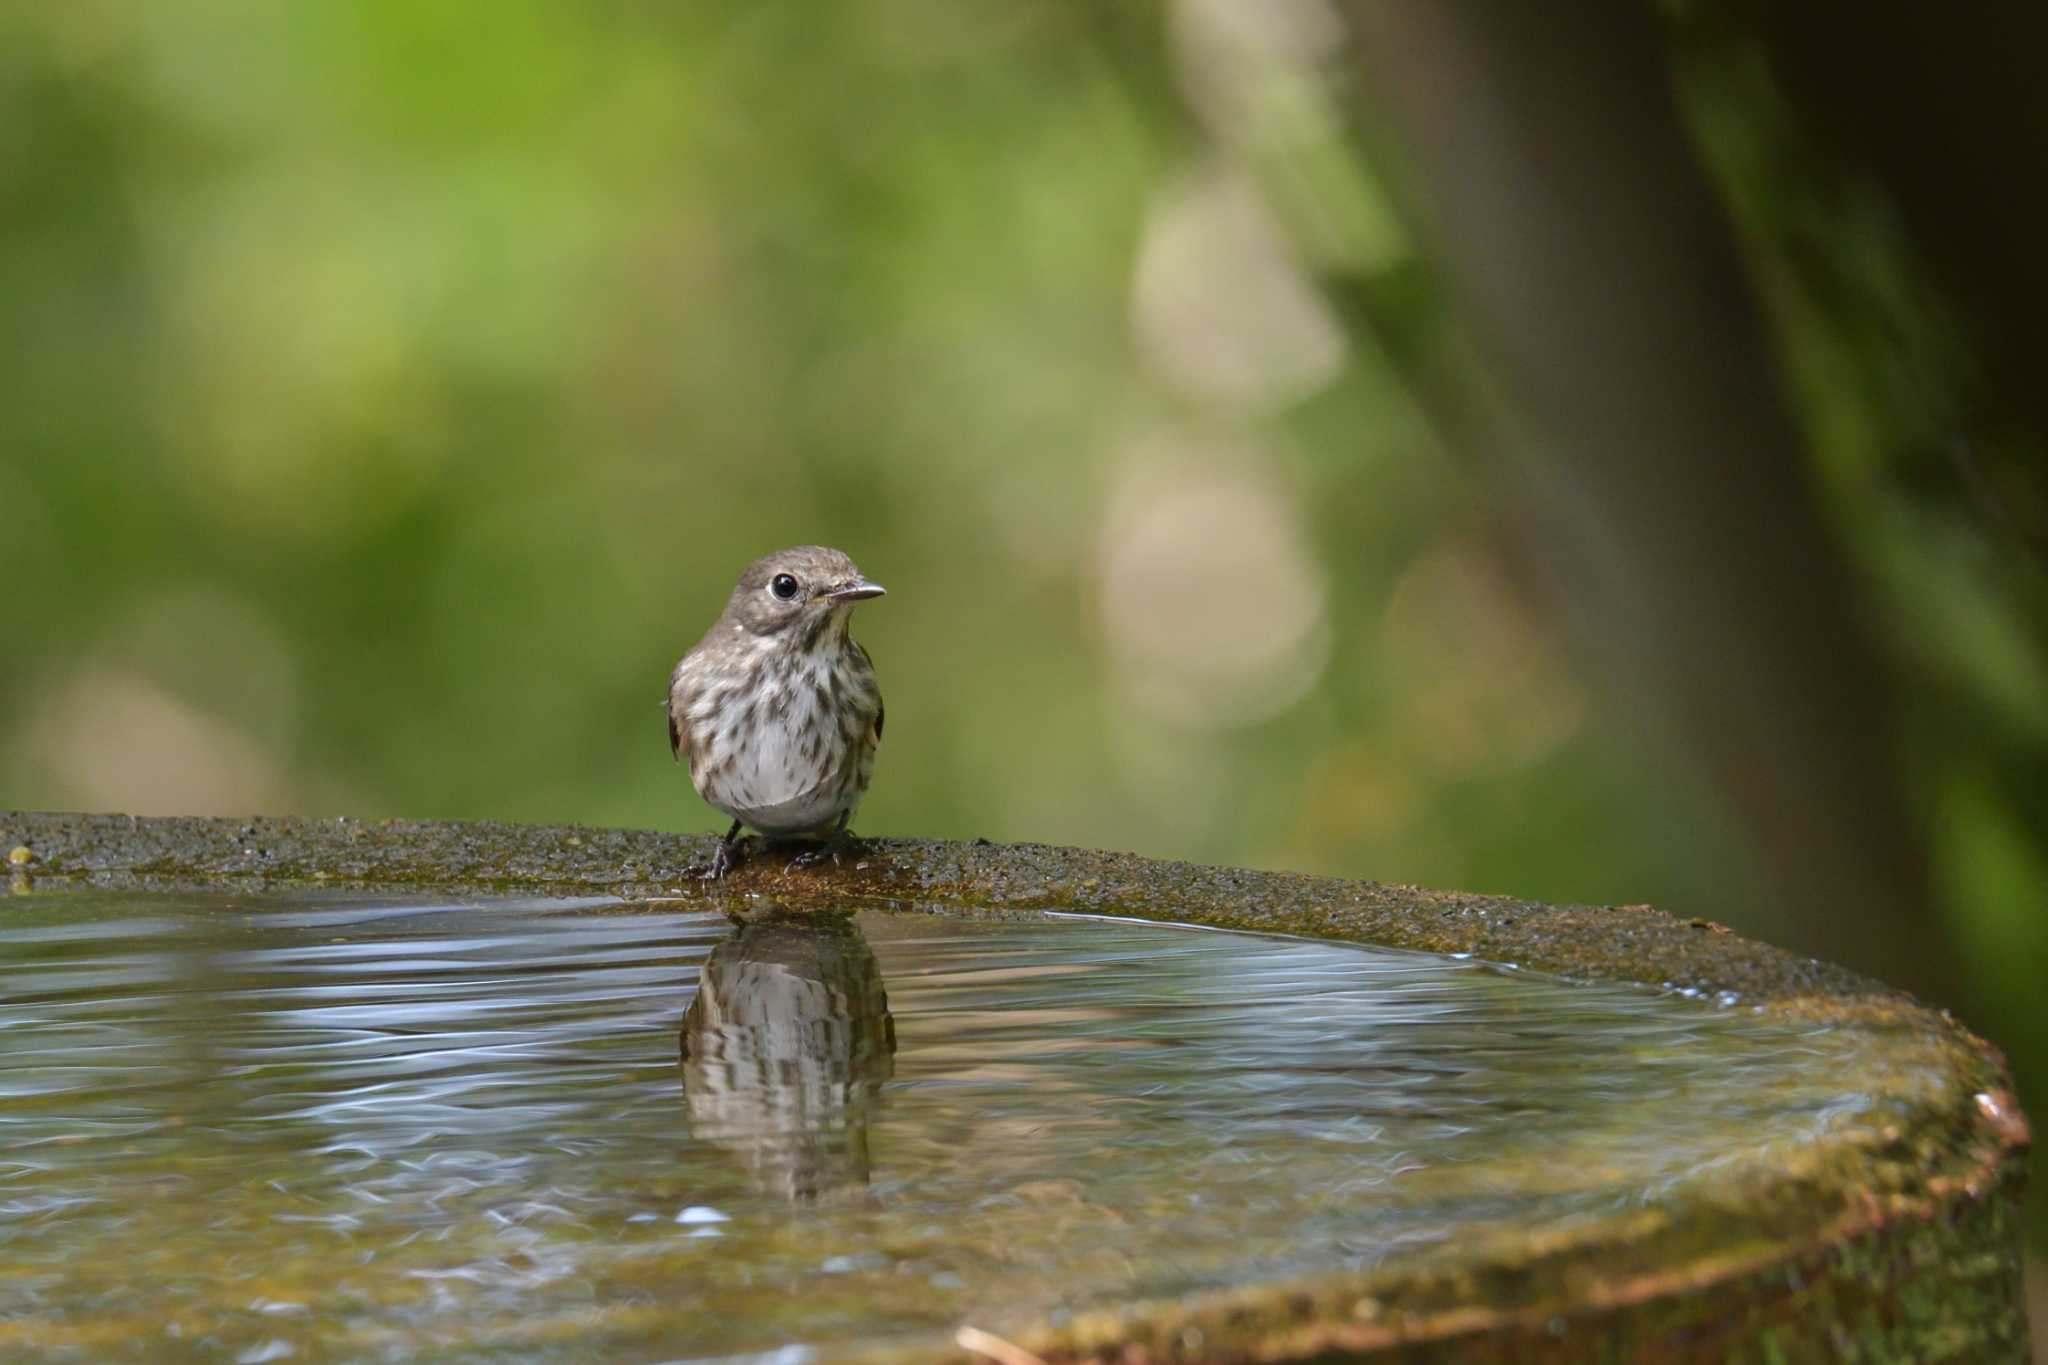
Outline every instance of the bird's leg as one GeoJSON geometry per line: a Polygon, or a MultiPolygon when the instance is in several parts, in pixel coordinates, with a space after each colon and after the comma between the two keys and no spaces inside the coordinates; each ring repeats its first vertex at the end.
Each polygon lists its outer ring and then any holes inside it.
{"type": "Polygon", "coordinates": [[[829,859],[835,866],[839,865],[842,855],[849,850],[855,841],[848,829],[851,811],[841,816],[834,830],[824,841],[792,858],[791,865],[802,867],[815,866],[829,859]]]}
{"type": "Polygon", "coordinates": [[[737,818],[716,848],[709,869],[704,875],[705,879],[715,881],[723,878],[738,861],[737,850],[742,824],[737,818]]]}

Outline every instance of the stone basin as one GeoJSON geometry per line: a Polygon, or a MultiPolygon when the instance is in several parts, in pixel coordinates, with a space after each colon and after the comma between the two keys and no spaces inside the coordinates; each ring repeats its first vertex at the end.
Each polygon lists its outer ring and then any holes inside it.
{"type": "MultiPolygon", "coordinates": [[[[470,897],[482,908],[543,896],[713,923],[716,911],[744,923],[687,963],[695,994],[675,1001],[662,1086],[679,1091],[688,1126],[763,1199],[823,1208],[850,1189],[884,1203],[947,1168],[968,1210],[981,1168],[903,1142],[877,1156],[866,1142],[975,1071],[974,1043],[941,1067],[941,1013],[921,1010],[936,950],[914,916],[937,914],[962,943],[1036,953],[1050,911],[1372,946],[1379,958],[1322,957],[1271,938],[1193,941],[1141,926],[1119,931],[1125,981],[1143,985],[1180,943],[1209,963],[1204,1008],[1254,1010],[1282,1025],[1314,1014],[1333,1077],[1295,1063],[1256,1070],[1334,1083],[1348,1094],[1431,1167],[1391,1183],[1342,1179],[1342,1161],[1376,1162],[1373,1132],[1299,1158],[1331,1198],[1293,1212],[1298,1255],[1263,1230],[1242,1245],[1168,1256],[1176,1275],[1142,1274],[1148,1221],[1178,1187],[1234,1188],[1196,1171],[1183,1138],[1097,1192],[1084,1179],[1011,1182],[991,1206],[955,1216],[961,1238],[998,1234],[1055,1266],[1071,1252],[1071,1291],[1020,1282],[1017,1312],[952,1333],[815,1343],[812,1358],[975,1361],[1714,1360],[1888,1359],[2019,1360],[2025,1351],[2017,1209],[2026,1130],[2000,1056],[1948,1017],[1854,974],[1643,907],[1567,907],[1033,846],[871,841],[837,867],[799,868],[764,850],[715,888],[694,880],[709,838],[574,828],[302,820],[213,821],[0,813],[0,844],[24,923],[60,919],[95,896],[329,899],[470,897]],[[1410,988],[1449,1010],[1439,971],[1491,1001],[1452,1049],[1527,1050],[1549,1072],[1586,1072],[1557,1130],[1584,1129],[1550,1169],[1519,1147],[1513,1185],[1446,1236],[1414,1194],[1459,1168],[1463,1125],[1401,1131],[1387,1081],[1358,1085],[1342,1049],[1376,1045],[1408,1016],[1346,1026],[1342,1010],[1261,998],[1253,963],[1286,961],[1305,974],[1284,991],[1325,990],[1331,971],[1367,973],[1332,999],[1355,1014],[1410,988]],[[1668,1103],[1633,1071],[1601,1021],[1639,1009],[1655,1012],[1660,1051],[1720,1049],[1668,1103]],[[1710,1122],[1738,1049],[1766,1049],[1784,1100],[1724,1128],[1710,1122]],[[1588,1134],[1619,1134],[1643,1150],[1613,1149],[1629,1198],[1575,1199],[1591,1178],[1588,1134]],[[1369,1255],[1329,1251],[1361,1235],[1381,1239],[1369,1255]],[[1155,1292],[1104,1295],[1101,1283],[1149,1284],[1155,1292]],[[1580,1049],[1564,1021],[1592,1020],[1580,1049]],[[1155,1201],[1118,1206],[1118,1186],[1155,1201]]],[[[1074,987],[1030,997],[1037,1014],[1072,1005],[1030,1049],[1035,1058],[1129,1006],[1076,978],[1074,987]]],[[[1234,1015],[1190,1016],[1189,1039],[1226,1053],[1234,1015]]],[[[1535,1109],[1494,1126],[1506,1136],[1551,1131],[1535,1109]]],[[[1033,1085],[1069,1084],[1076,1072],[1038,1071],[1033,1085]]],[[[1385,1074],[1436,1064],[1418,1052],[1385,1074]]]]}

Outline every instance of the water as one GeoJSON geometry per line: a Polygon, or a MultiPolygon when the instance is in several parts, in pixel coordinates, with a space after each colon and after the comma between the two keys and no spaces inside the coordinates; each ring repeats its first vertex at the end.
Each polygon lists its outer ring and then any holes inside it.
{"type": "Polygon", "coordinates": [[[830,1359],[839,1346],[943,1342],[962,1323],[999,1331],[1106,1301],[1185,1294],[1270,1277],[1448,1254],[1486,1228],[1552,1226],[1666,1199],[1716,1172],[1868,1117],[1866,1040],[1649,992],[1579,986],[1431,955],[1053,916],[994,922],[876,913],[820,924],[758,923],[736,932],[722,916],[604,903],[393,904],[390,900],[53,895],[0,899],[0,1357],[42,1360],[680,1360],[809,1345],[783,1359],[830,1359]]]}

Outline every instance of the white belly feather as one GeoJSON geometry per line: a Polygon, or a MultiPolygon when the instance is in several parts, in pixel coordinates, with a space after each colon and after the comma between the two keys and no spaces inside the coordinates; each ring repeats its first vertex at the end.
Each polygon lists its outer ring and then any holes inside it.
{"type": "MultiPolygon", "coordinates": [[[[820,652],[803,655],[784,678],[770,668],[752,690],[709,687],[698,693],[688,710],[701,743],[691,751],[692,777],[704,800],[731,817],[764,833],[780,835],[827,833],[858,803],[864,783],[851,782],[837,716],[820,705],[820,694],[850,702],[854,693],[849,677],[831,677],[832,662],[820,652]],[[750,722],[746,713],[750,699],[754,706],[750,722]]],[[[862,726],[854,743],[872,745],[867,724],[862,726]]]]}

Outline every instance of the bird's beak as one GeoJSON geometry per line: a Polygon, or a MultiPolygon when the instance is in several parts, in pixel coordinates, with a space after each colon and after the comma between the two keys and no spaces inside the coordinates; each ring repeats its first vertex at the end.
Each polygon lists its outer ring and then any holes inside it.
{"type": "Polygon", "coordinates": [[[860,579],[852,583],[834,589],[824,594],[827,600],[835,602],[853,602],[885,596],[885,589],[880,585],[860,579]]]}

